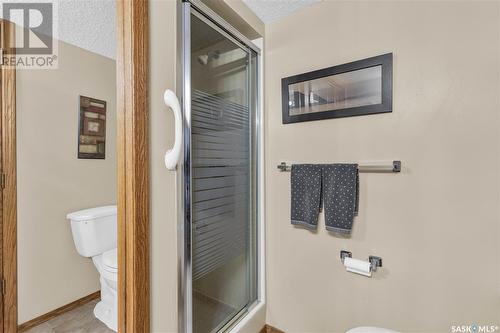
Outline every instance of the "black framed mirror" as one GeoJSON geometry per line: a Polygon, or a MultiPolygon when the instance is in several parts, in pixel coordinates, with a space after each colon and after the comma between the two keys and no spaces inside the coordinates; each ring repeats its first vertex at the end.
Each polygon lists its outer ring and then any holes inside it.
{"type": "Polygon", "coordinates": [[[283,124],[317,120],[374,114],[392,112],[392,71],[393,57],[392,53],[386,54],[344,64],[293,76],[282,79],[282,120],[283,124]]]}

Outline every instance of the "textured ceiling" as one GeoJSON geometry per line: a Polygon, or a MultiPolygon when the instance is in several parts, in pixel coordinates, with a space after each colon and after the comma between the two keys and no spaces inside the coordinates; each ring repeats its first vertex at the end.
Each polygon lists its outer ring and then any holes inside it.
{"type": "Polygon", "coordinates": [[[116,52],[115,4],[115,0],[58,0],[58,23],[59,39],[63,41],[105,56],[114,59],[116,52]]]}
{"type": "Polygon", "coordinates": [[[242,0],[263,22],[267,23],[278,19],[288,15],[305,7],[322,1],[323,0],[242,0]]]}
{"type": "MultiPolygon", "coordinates": [[[[115,59],[116,49],[115,4],[115,0],[53,0],[57,5],[57,13],[54,18],[58,21],[58,39],[90,51],[110,58],[115,59]]],[[[265,23],[273,21],[290,14],[305,7],[316,3],[323,0],[243,0],[252,11],[265,23]]],[[[33,2],[33,0],[1,0],[2,3],[9,2],[33,2]]]]}
{"type": "MultiPolygon", "coordinates": [[[[56,5],[53,17],[57,24],[57,30],[54,37],[62,41],[105,56],[114,59],[116,52],[115,4],[115,0],[51,0],[56,5]]],[[[0,0],[0,4],[10,2],[37,2],[32,0],[0,0]]],[[[43,0],[39,2],[47,2],[43,0]]],[[[23,23],[15,22],[19,24],[23,23]]]]}
{"type": "MultiPolygon", "coordinates": [[[[111,58],[115,58],[116,47],[115,14],[115,0],[59,0],[59,38],[64,41],[94,52],[111,58]]],[[[323,0],[243,0],[252,11],[254,11],[259,18],[265,22],[270,22],[288,15],[305,7],[316,3],[323,0]]]]}

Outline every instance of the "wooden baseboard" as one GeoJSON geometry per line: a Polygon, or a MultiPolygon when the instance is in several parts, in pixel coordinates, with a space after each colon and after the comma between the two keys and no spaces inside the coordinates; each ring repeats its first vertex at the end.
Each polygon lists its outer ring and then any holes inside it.
{"type": "Polygon", "coordinates": [[[258,333],[286,333],[283,331],[278,329],[267,324],[260,330],[260,332],[258,333]]]}
{"type": "Polygon", "coordinates": [[[76,308],[96,299],[100,298],[100,290],[89,295],[72,302],[49,312],[45,314],[30,320],[22,324],[18,325],[18,333],[24,332],[28,330],[60,315],[76,308]]]}

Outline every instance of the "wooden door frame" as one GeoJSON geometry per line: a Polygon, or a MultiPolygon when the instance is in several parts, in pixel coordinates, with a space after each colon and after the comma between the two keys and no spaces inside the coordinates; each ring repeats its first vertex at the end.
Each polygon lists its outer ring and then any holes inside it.
{"type": "MultiPolygon", "coordinates": [[[[16,67],[1,67],[1,113],[0,117],[1,133],[1,160],[0,172],[2,192],[1,198],[2,202],[2,227],[2,275],[3,313],[1,313],[3,325],[3,332],[17,332],[17,194],[16,139],[16,67]]],[[[15,30],[13,24],[1,20],[1,47],[10,54],[15,54],[9,46],[14,38],[15,30]]]]}
{"type": "MultiPolygon", "coordinates": [[[[149,39],[148,0],[116,0],[117,54],[116,68],[117,78],[117,167],[118,243],[118,333],[145,333],[150,331],[150,311],[149,242],[149,103],[148,96],[149,74],[149,39]]],[[[0,71],[1,83],[1,151],[2,155],[0,175],[5,180],[2,193],[1,230],[2,244],[0,261],[3,274],[3,314],[0,310],[0,332],[10,333],[17,332],[17,191],[16,168],[16,68],[2,67],[0,71]]],[[[11,25],[2,23],[3,37],[1,46],[9,45],[8,40],[12,38],[14,30],[11,25]]]]}
{"type": "Polygon", "coordinates": [[[148,95],[149,75],[149,37],[148,0],[117,0],[117,77],[118,163],[118,270],[126,274],[120,274],[118,281],[118,308],[119,333],[150,332],[150,302],[149,251],[149,105],[148,95]]]}

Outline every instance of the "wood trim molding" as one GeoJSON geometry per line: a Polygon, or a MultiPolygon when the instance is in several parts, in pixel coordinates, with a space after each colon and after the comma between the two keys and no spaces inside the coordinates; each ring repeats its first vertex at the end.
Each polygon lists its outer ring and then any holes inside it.
{"type": "Polygon", "coordinates": [[[285,333],[285,332],[278,329],[274,327],[267,324],[266,324],[260,331],[259,333],[285,333]]]}
{"type": "Polygon", "coordinates": [[[118,144],[118,256],[119,271],[126,274],[119,274],[118,283],[119,294],[118,299],[118,328],[120,333],[130,332],[145,333],[150,331],[149,244],[149,127],[148,96],[149,72],[148,43],[149,39],[148,0],[117,0],[117,30],[118,34],[117,75],[118,89],[117,98],[118,144]]]}
{"type": "Polygon", "coordinates": [[[92,301],[100,298],[100,290],[93,293],[63,306],[49,312],[40,316],[30,320],[18,326],[17,331],[19,333],[27,331],[29,329],[39,325],[74,309],[79,307],[92,301]]]}
{"type": "MultiPolygon", "coordinates": [[[[3,247],[1,255],[2,261],[2,271],[5,294],[3,296],[3,332],[9,333],[17,331],[17,191],[16,168],[16,69],[12,66],[2,66],[1,71],[1,162],[2,169],[0,176],[4,178],[4,184],[1,195],[2,203],[2,226],[1,230],[3,247]]],[[[15,27],[12,23],[5,21],[1,21],[2,41],[2,48],[12,55],[14,52],[10,47],[14,39],[15,27]]]]}

